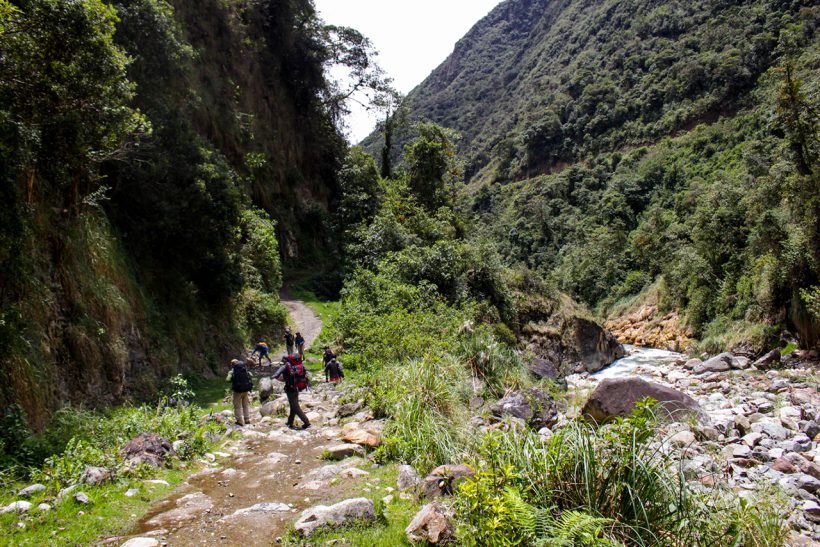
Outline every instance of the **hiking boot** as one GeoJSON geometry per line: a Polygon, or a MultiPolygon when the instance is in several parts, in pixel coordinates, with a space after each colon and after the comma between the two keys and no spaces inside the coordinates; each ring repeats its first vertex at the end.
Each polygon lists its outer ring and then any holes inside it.
{"type": "Polygon", "coordinates": [[[297,427],[292,424],[287,424],[287,428],[293,430],[299,429],[297,427]]]}
{"type": "Polygon", "coordinates": [[[305,430],[311,427],[311,424],[309,423],[305,424],[303,424],[301,428],[303,430],[305,430]]]}

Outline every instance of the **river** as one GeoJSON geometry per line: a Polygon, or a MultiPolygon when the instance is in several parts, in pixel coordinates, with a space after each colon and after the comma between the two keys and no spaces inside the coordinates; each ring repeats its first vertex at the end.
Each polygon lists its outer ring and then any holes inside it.
{"type": "Polygon", "coordinates": [[[646,367],[650,367],[665,364],[671,364],[681,359],[686,359],[685,355],[678,353],[659,349],[639,347],[624,344],[627,356],[614,362],[609,366],[590,376],[596,380],[602,380],[608,378],[612,378],[633,376],[635,368],[639,366],[646,367]]]}

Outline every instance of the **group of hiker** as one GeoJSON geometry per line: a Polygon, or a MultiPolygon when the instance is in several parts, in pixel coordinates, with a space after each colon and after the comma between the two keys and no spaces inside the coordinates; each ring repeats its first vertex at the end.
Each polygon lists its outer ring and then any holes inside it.
{"type": "MultiPolygon", "coordinates": [[[[299,405],[299,393],[310,388],[310,381],[304,364],[305,340],[299,331],[294,334],[286,327],[283,337],[287,351],[282,357],[280,365],[272,375],[273,379],[284,382],[284,391],[287,397],[290,411],[287,421],[287,428],[296,429],[294,422],[297,416],[302,422],[301,429],[308,429],[311,425],[307,417],[299,405]]],[[[233,393],[233,402],[236,425],[242,427],[250,423],[250,393],[253,388],[253,379],[245,361],[233,359],[226,381],[231,382],[233,393]]],[[[325,347],[323,357],[324,370],[326,382],[339,383],[344,377],[342,365],[329,347],[325,347]]],[[[272,366],[273,362],[270,357],[270,347],[265,341],[259,341],[251,354],[251,362],[258,353],[258,366],[263,366],[263,359],[267,360],[268,366],[272,366]]]]}

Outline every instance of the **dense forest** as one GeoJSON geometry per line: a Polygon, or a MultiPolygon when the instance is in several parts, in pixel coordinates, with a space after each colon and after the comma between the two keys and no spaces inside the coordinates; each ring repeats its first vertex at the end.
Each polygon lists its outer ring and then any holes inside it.
{"type": "Polygon", "coordinates": [[[0,200],[0,405],[19,401],[34,426],[43,424],[49,410],[70,401],[94,406],[155,392],[157,380],[180,371],[208,370],[245,339],[281,326],[287,317],[278,300],[282,260],[294,266],[328,255],[332,238],[327,211],[338,195],[337,171],[345,153],[345,143],[336,127],[345,92],[324,77],[326,68],[335,62],[366,74],[367,41],[357,32],[323,25],[309,0],[249,2],[139,0],[71,2],[49,0],[0,2],[0,200]]]}
{"type": "MultiPolygon", "coordinates": [[[[478,217],[509,263],[524,263],[605,316],[636,306],[649,294],[664,308],[683,311],[688,331],[713,351],[745,341],[760,349],[776,340],[783,327],[799,334],[803,345],[818,343],[817,286],[820,281],[818,135],[818,8],[810,2],[566,2],[510,0],[499,5],[458,42],[452,55],[409,95],[395,119],[430,120],[458,131],[467,186],[462,203],[478,217]]],[[[381,131],[364,142],[376,154],[383,141],[381,131]]],[[[410,131],[394,128],[391,141],[403,143],[410,131]]]]}

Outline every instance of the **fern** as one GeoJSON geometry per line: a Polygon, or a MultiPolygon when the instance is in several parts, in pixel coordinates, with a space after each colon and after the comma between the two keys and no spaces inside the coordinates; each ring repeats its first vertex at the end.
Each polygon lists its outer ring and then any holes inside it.
{"type": "Polygon", "coordinates": [[[539,547],[605,546],[620,547],[624,545],[617,540],[606,536],[605,529],[615,522],[611,519],[599,517],[578,511],[564,511],[558,519],[550,517],[539,530],[539,537],[536,543],[539,547]]]}

